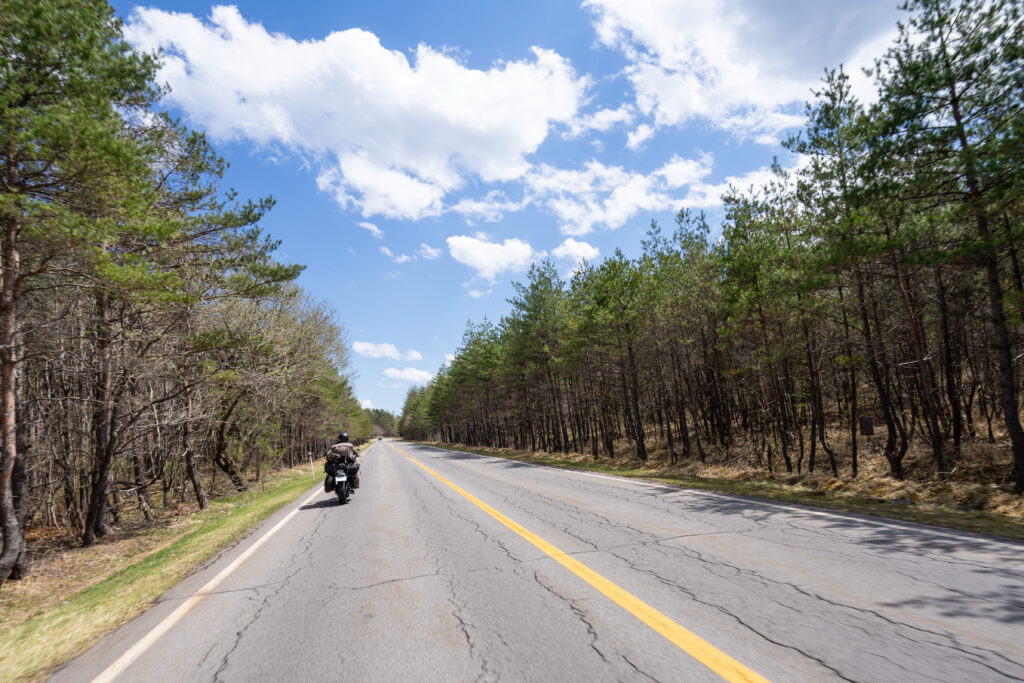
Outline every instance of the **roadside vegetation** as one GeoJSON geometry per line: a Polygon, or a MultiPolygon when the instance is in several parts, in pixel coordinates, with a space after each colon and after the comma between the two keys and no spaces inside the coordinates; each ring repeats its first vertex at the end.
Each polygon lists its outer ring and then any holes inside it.
{"type": "Polygon", "coordinates": [[[73,657],[112,630],[141,613],[161,595],[198,567],[247,534],[255,525],[308,490],[313,483],[308,464],[271,475],[257,488],[212,500],[204,510],[160,510],[155,522],[101,541],[88,548],[71,548],[59,541],[38,539],[36,569],[26,579],[6,585],[0,604],[0,680],[8,681],[42,678],[49,670],[73,657]]]}
{"type": "Polygon", "coordinates": [[[608,468],[668,468],[683,476],[770,482],[792,479],[810,487],[890,490],[882,497],[905,498],[920,490],[972,492],[954,506],[1021,516],[1020,495],[1024,490],[1024,442],[1019,403],[1024,369],[1024,93],[1024,24],[1019,3],[981,0],[910,0],[897,40],[879,58],[874,74],[880,99],[867,104],[856,101],[842,68],[828,69],[807,110],[804,129],[785,143],[801,160],[792,171],[774,165],[774,178],[761,187],[732,189],[724,196],[725,218],[718,240],[703,216],[682,209],[671,232],[653,223],[639,258],[613,257],[579,266],[565,281],[549,261],[532,267],[500,321],[470,324],[455,356],[428,385],[409,391],[399,427],[404,438],[544,454],[581,454],[608,468]]]}
{"type": "MultiPolygon", "coordinates": [[[[250,201],[221,186],[227,166],[204,137],[157,110],[164,89],[155,81],[159,56],[135,53],[122,37],[120,21],[106,2],[67,0],[0,0],[0,534],[0,618],[11,619],[13,592],[5,582],[30,576],[33,561],[74,547],[125,541],[142,543],[141,553],[167,536],[167,520],[193,510],[224,510],[247,498],[214,499],[264,487],[273,471],[309,464],[345,428],[356,443],[394,429],[394,417],[362,409],[351,391],[346,337],[329,306],[313,299],[294,283],[303,267],[276,260],[277,242],[262,232],[260,222],[275,203],[270,197],[250,201]]],[[[202,513],[196,520],[212,520],[218,513],[202,513]]]]}

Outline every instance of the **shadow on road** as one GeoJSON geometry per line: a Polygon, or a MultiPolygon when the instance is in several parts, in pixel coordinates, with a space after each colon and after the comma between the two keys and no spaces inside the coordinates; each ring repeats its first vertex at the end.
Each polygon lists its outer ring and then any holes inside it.
{"type": "MultiPolygon", "coordinates": [[[[678,515],[734,515],[753,522],[764,532],[774,529],[786,537],[778,540],[785,545],[796,541],[802,549],[813,551],[823,536],[827,541],[860,546],[873,555],[914,562],[914,558],[954,565],[978,575],[998,578],[997,588],[989,581],[984,589],[943,585],[941,576],[935,580],[926,575],[911,577],[937,589],[939,594],[923,595],[884,605],[893,608],[930,608],[948,617],[992,619],[1011,624],[1024,624],[1024,543],[1015,540],[991,538],[964,532],[884,518],[743,497],[731,494],[702,492],[700,496],[685,496],[686,488],[668,485],[655,486],[645,481],[643,491],[629,490],[628,494],[636,502],[653,499],[678,510],[678,515]]],[[[544,465],[429,447],[424,448],[449,460],[479,462],[498,469],[552,468],[544,465]]]]}
{"type": "Polygon", "coordinates": [[[298,509],[303,510],[307,510],[331,507],[340,507],[337,498],[332,497],[302,506],[298,509]]]}

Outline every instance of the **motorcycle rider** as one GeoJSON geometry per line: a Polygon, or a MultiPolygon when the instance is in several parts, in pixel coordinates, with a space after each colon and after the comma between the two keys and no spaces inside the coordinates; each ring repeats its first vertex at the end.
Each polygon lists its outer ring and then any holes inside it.
{"type": "Polygon", "coordinates": [[[338,437],[338,442],[330,447],[325,466],[325,471],[331,477],[339,466],[344,467],[349,476],[351,490],[359,488],[359,482],[357,452],[354,445],[350,442],[347,432],[341,432],[338,437]]]}

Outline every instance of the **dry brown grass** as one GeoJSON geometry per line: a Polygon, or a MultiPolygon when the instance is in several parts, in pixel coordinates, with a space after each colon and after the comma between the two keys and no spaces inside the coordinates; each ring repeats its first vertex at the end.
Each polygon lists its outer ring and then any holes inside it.
{"type": "MultiPolygon", "coordinates": [[[[96,544],[86,548],[82,547],[80,534],[67,529],[47,528],[30,528],[26,533],[29,573],[22,580],[6,582],[0,592],[0,628],[5,628],[23,621],[50,606],[58,604],[67,596],[88,588],[127,566],[172,543],[194,528],[200,521],[192,515],[200,509],[194,501],[179,502],[168,507],[154,506],[152,519],[148,521],[134,503],[134,497],[124,497],[120,518],[114,534],[97,540],[96,544]]],[[[224,476],[208,473],[202,477],[210,499],[214,500],[236,493],[224,476]]],[[[259,491],[281,475],[277,474],[250,484],[259,491]]],[[[155,485],[150,493],[154,503],[161,499],[155,485]]]]}

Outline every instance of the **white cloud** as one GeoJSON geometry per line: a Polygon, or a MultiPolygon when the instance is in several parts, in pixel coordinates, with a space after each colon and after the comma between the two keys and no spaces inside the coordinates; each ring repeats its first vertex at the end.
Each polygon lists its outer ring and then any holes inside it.
{"type": "Polygon", "coordinates": [[[636,151],[643,147],[645,142],[653,136],[654,132],[654,127],[646,123],[638,126],[635,130],[630,132],[627,136],[627,141],[626,146],[630,149],[636,151]]]}
{"type": "MultiPolygon", "coordinates": [[[[714,2],[707,0],[584,0],[583,6],[591,12],[599,43],[621,51],[627,59],[626,75],[635,89],[637,109],[657,126],[677,126],[698,118],[743,137],[755,137],[766,143],[766,134],[774,134],[802,122],[803,102],[809,99],[824,69],[845,62],[848,72],[856,73],[882,52],[897,18],[894,6],[887,3],[766,3],[753,0],[714,2]]],[[[630,147],[643,143],[642,126],[631,134],[630,147]]]]}
{"type": "Polygon", "coordinates": [[[678,188],[698,182],[710,174],[713,164],[713,157],[709,154],[702,154],[699,159],[685,159],[675,155],[664,165],[654,173],[663,178],[666,186],[672,188],[678,188]]]}
{"type": "Polygon", "coordinates": [[[441,249],[435,248],[425,243],[421,243],[420,248],[417,252],[418,255],[423,258],[428,260],[432,260],[437,258],[441,255],[442,251],[441,249]]]}
{"type": "Polygon", "coordinates": [[[374,237],[379,239],[383,237],[384,234],[375,224],[367,222],[359,222],[358,226],[370,232],[374,237]]]}
{"type": "Polygon", "coordinates": [[[344,206],[355,206],[364,214],[413,219],[440,214],[445,196],[473,177],[488,182],[516,180],[530,167],[525,157],[537,150],[555,124],[574,122],[590,81],[577,75],[569,62],[553,51],[533,47],[530,58],[497,63],[486,70],[468,68],[451,54],[420,43],[410,60],[404,52],[384,48],[375,34],[359,28],[333,32],[321,39],[298,41],[245,19],[235,6],[213,6],[207,22],[190,14],[147,8],[136,8],[125,25],[125,36],[137,48],[146,51],[163,50],[163,64],[157,79],[170,85],[169,101],[184,110],[189,118],[219,140],[246,140],[269,147],[275,145],[311,157],[319,167],[317,185],[344,206]]]}
{"type": "Polygon", "coordinates": [[[388,343],[376,343],[357,341],[352,344],[353,351],[360,355],[373,358],[390,358],[396,360],[419,361],[423,359],[422,354],[416,350],[408,350],[403,355],[394,344],[388,343]]]}
{"type": "Polygon", "coordinates": [[[509,200],[501,190],[492,190],[482,199],[463,199],[452,206],[451,210],[463,216],[469,225],[473,225],[476,221],[495,222],[501,219],[505,213],[518,211],[524,208],[528,201],[516,202],[509,200]]]}
{"type": "Polygon", "coordinates": [[[674,156],[662,167],[647,175],[615,166],[607,166],[593,159],[580,170],[562,169],[543,164],[527,175],[525,180],[528,190],[536,201],[541,204],[561,221],[560,228],[564,234],[572,236],[584,235],[599,227],[616,230],[640,212],[657,212],[679,208],[683,203],[683,197],[671,193],[686,185],[696,183],[711,172],[713,158],[705,153],[698,159],[692,160],[674,156]]]}
{"type": "Polygon", "coordinates": [[[361,408],[373,410],[375,407],[370,399],[364,399],[360,401],[361,408]]]}
{"type": "Polygon", "coordinates": [[[470,289],[468,292],[469,296],[476,299],[485,298],[489,296],[493,293],[493,289],[481,290],[474,289],[470,289]]]}
{"type": "Polygon", "coordinates": [[[380,247],[379,251],[397,264],[404,264],[422,258],[426,260],[433,260],[441,256],[442,250],[431,246],[425,243],[421,243],[415,254],[396,254],[390,249],[384,246],[380,247]]]}
{"type": "Polygon", "coordinates": [[[353,351],[360,355],[373,358],[391,358],[397,360],[401,360],[402,356],[397,348],[394,344],[386,343],[377,344],[368,342],[357,341],[352,344],[353,351]]]}
{"type": "Polygon", "coordinates": [[[476,237],[462,235],[447,237],[447,243],[450,254],[457,261],[474,269],[479,277],[494,282],[497,275],[506,271],[519,271],[525,269],[531,262],[544,256],[543,252],[537,252],[526,242],[516,238],[505,239],[502,243],[490,242],[485,234],[477,233],[476,237]]]}
{"type": "Polygon", "coordinates": [[[400,370],[396,368],[389,368],[384,371],[384,376],[390,379],[413,383],[428,383],[432,377],[432,374],[426,371],[410,367],[407,367],[400,370]]]}
{"type": "Polygon", "coordinates": [[[446,362],[449,363],[453,362],[455,359],[455,355],[451,353],[446,353],[445,356],[446,362]]]}
{"type": "Polygon", "coordinates": [[[616,125],[621,124],[627,125],[633,121],[635,115],[633,106],[627,104],[614,109],[604,108],[590,114],[581,116],[569,123],[569,130],[565,133],[566,138],[575,138],[589,131],[606,132],[616,125]]]}
{"type": "Polygon", "coordinates": [[[569,259],[575,262],[585,260],[592,261],[597,258],[600,250],[586,242],[578,241],[572,238],[567,238],[564,242],[551,252],[556,257],[562,259],[569,259]]]}
{"type": "Polygon", "coordinates": [[[379,250],[380,252],[389,258],[394,262],[400,264],[406,263],[412,260],[412,257],[407,254],[395,255],[387,246],[382,246],[379,250]]]}
{"type": "Polygon", "coordinates": [[[715,184],[699,183],[690,186],[690,191],[681,204],[687,208],[711,208],[723,205],[722,197],[731,187],[741,191],[762,188],[777,178],[770,168],[762,167],[738,176],[727,176],[724,181],[715,184]]]}

